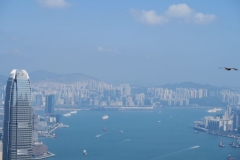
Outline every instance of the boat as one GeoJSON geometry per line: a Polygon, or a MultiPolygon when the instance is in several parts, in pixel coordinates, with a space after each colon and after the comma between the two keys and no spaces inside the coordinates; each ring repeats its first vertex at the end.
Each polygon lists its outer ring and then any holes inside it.
{"type": "Polygon", "coordinates": [[[210,109],[206,111],[209,113],[214,113],[218,111],[221,111],[223,109],[219,108],[213,108],[215,109],[210,109]]]}
{"type": "Polygon", "coordinates": [[[83,155],[87,155],[87,151],[85,150],[83,150],[83,155]]]}
{"type": "Polygon", "coordinates": [[[78,111],[72,111],[69,113],[74,114],[78,113],[76,112],[78,111]]]}
{"type": "Polygon", "coordinates": [[[161,121],[158,121],[159,124],[161,121]]]}
{"type": "Polygon", "coordinates": [[[121,131],[120,129],[120,133],[123,133],[122,129],[121,131]]]}
{"type": "Polygon", "coordinates": [[[194,133],[199,134],[199,131],[194,130],[194,133]]]}
{"type": "Polygon", "coordinates": [[[225,147],[224,142],[223,144],[222,139],[219,144],[219,147],[225,147]]]}
{"type": "Polygon", "coordinates": [[[109,118],[108,115],[105,115],[101,117],[103,118],[101,119],[105,120],[109,118]]]}
{"type": "Polygon", "coordinates": [[[229,153],[227,160],[235,160],[235,158],[232,158],[230,154],[229,153]]]}
{"type": "Polygon", "coordinates": [[[239,148],[239,145],[236,145],[233,141],[230,145],[234,148],[239,148]]]}
{"type": "Polygon", "coordinates": [[[105,133],[107,131],[106,127],[104,127],[103,130],[105,133]]]}
{"type": "Polygon", "coordinates": [[[69,125],[65,125],[62,123],[61,122],[58,126],[58,127],[67,128],[69,127],[69,125]]]}
{"type": "Polygon", "coordinates": [[[71,113],[65,113],[67,114],[63,114],[63,116],[68,117],[66,116],[71,116],[71,113]]]}
{"type": "Polygon", "coordinates": [[[53,134],[53,136],[52,134],[53,138],[57,138],[57,134],[53,134]]]}

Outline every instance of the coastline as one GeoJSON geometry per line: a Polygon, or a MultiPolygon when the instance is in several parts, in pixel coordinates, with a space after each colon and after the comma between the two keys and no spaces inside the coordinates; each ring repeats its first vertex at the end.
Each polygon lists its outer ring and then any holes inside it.
{"type": "Polygon", "coordinates": [[[44,155],[32,158],[34,160],[44,159],[47,158],[55,156],[56,155],[50,152],[48,152],[47,155],[44,155]]]}

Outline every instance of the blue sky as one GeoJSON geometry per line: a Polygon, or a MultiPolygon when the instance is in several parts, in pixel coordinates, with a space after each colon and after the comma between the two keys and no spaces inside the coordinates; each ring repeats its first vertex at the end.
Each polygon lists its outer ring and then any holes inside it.
{"type": "Polygon", "coordinates": [[[106,0],[97,1],[87,0],[39,0],[25,1],[1,0],[0,5],[0,74],[7,75],[14,68],[25,69],[29,72],[40,70],[45,70],[60,73],[81,73],[93,76],[103,81],[113,83],[128,83],[146,86],[151,85],[159,85],[167,83],[178,83],[188,81],[219,86],[239,86],[240,80],[239,71],[229,72],[217,69],[221,67],[233,67],[240,68],[240,0],[206,0],[196,1],[188,0],[184,1],[174,0],[162,1],[158,0],[124,0],[120,1],[106,0]]]}

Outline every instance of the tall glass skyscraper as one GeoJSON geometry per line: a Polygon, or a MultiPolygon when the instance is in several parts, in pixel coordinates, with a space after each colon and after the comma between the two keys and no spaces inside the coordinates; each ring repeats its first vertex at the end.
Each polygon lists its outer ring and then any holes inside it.
{"type": "Polygon", "coordinates": [[[46,101],[45,114],[49,115],[47,114],[53,114],[54,112],[55,98],[55,97],[52,93],[51,95],[47,95],[46,97],[46,101]]]}
{"type": "Polygon", "coordinates": [[[31,89],[30,82],[28,74],[25,70],[17,70],[13,69],[10,75],[7,82],[6,93],[4,108],[3,144],[3,160],[31,160],[32,154],[32,118],[31,89]]]}

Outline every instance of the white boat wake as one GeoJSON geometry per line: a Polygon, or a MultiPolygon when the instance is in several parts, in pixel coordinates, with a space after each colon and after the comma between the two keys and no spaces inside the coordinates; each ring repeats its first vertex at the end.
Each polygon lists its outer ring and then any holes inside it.
{"type": "Polygon", "coordinates": [[[132,139],[127,139],[122,142],[130,142],[131,140],[132,139]]]}
{"type": "Polygon", "coordinates": [[[181,150],[173,152],[159,156],[152,159],[150,160],[153,160],[166,157],[168,156],[172,156],[171,155],[183,152],[193,149],[196,149],[200,147],[201,146],[195,146],[181,150]]]}
{"type": "Polygon", "coordinates": [[[98,135],[94,136],[97,138],[103,136],[105,134],[100,134],[98,135]]]}
{"type": "Polygon", "coordinates": [[[194,146],[192,147],[188,148],[190,149],[195,149],[201,147],[199,146],[194,146]]]}
{"type": "Polygon", "coordinates": [[[121,142],[118,143],[120,143],[131,142],[131,139],[127,139],[121,142]]]}

